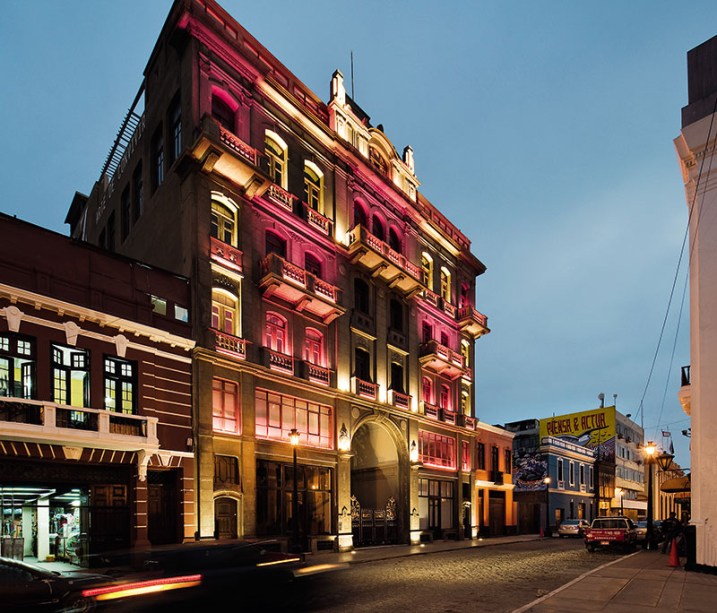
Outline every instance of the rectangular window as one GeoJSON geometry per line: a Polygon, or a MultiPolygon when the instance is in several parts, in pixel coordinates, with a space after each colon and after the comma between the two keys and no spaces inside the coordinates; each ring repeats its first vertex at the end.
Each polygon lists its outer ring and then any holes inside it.
{"type": "Polygon", "coordinates": [[[51,348],[52,356],[53,390],[53,401],[62,404],[78,407],[89,407],[90,378],[89,365],[89,352],[85,350],[52,344],[51,348]]]}
{"type": "Polygon", "coordinates": [[[121,240],[123,241],[127,238],[130,229],[131,213],[130,186],[127,184],[121,195],[120,207],[121,227],[121,240]]]}
{"type": "Polygon", "coordinates": [[[579,469],[579,482],[580,486],[584,486],[585,484],[585,466],[582,464],[580,464],[579,469]]]}
{"type": "Polygon", "coordinates": [[[477,445],[477,468],[481,470],[485,470],[485,444],[480,442],[477,445]]]}
{"type": "Polygon", "coordinates": [[[189,320],[189,313],[188,309],[175,304],[174,307],[174,316],[176,320],[187,323],[189,320]]]}
{"type": "Polygon", "coordinates": [[[505,452],[504,459],[505,465],[504,472],[509,473],[513,472],[512,471],[512,457],[511,450],[506,448],[504,454],[505,452]]]}
{"type": "Polygon", "coordinates": [[[499,471],[499,451],[497,446],[491,446],[491,470],[495,472],[499,471]]]}
{"type": "Polygon", "coordinates": [[[419,430],[419,456],[420,460],[424,465],[455,470],[456,468],[456,443],[455,438],[442,435],[427,431],[419,430]]]}
{"type": "Polygon", "coordinates": [[[143,189],[142,166],[141,162],[134,170],[132,182],[132,214],[133,222],[136,222],[143,213],[143,189]]]}
{"type": "Polygon", "coordinates": [[[564,480],[564,471],[563,460],[558,458],[557,463],[558,482],[563,482],[564,480]]]}
{"type": "Polygon", "coordinates": [[[162,133],[162,126],[160,125],[156,132],[152,142],[152,173],[153,182],[152,187],[155,189],[163,183],[165,175],[165,163],[164,140],[162,133]]]}
{"type": "Polygon", "coordinates": [[[461,441],[461,470],[468,472],[472,470],[471,451],[470,441],[461,441]]]}
{"type": "Polygon", "coordinates": [[[34,340],[17,336],[13,334],[2,334],[0,338],[0,396],[30,399],[35,398],[36,382],[36,362],[34,346],[34,340]]]}
{"type": "Polygon", "coordinates": [[[214,481],[215,485],[232,486],[236,486],[240,485],[239,476],[239,463],[238,458],[233,456],[214,455],[214,481]]]}
{"type": "Polygon", "coordinates": [[[257,389],[255,397],[256,427],[256,437],[284,441],[288,441],[290,431],[295,428],[300,432],[300,444],[328,449],[333,449],[333,408],[302,399],[270,392],[266,390],[257,389]]]}
{"type": "Polygon", "coordinates": [[[571,460],[571,462],[569,462],[569,484],[572,486],[576,485],[575,484],[574,471],[574,464],[571,460]]]}
{"type": "Polygon", "coordinates": [[[167,311],[167,300],[151,295],[150,298],[153,312],[162,315],[166,315],[167,311]]]}
{"type": "Polygon", "coordinates": [[[137,370],[136,363],[114,357],[105,357],[104,364],[104,406],[106,410],[128,414],[137,414],[137,370]]]}
{"type": "Polygon", "coordinates": [[[241,420],[238,385],[235,383],[221,379],[213,378],[213,398],[212,402],[213,416],[213,430],[236,434],[241,434],[241,420]]]}
{"type": "Polygon", "coordinates": [[[180,156],[182,149],[182,137],[181,114],[181,99],[178,92],[172,101],[168,115],[171,134],[170,163],[173,163],[180,156]]]}

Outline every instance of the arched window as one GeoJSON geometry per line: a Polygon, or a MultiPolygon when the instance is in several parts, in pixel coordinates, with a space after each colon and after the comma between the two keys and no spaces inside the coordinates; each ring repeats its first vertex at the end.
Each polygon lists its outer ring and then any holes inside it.
{"type": "Polygon", "coordinates": [[[354,226],[361,226],[366,229],[368,225],[368,219],[366,211],[362,204],[355,200],[354,205],[354,226]]]}
{"type": "Polygon", "coordinates": [[[462,414],[470,416],[471,411],[470,404],[470,399],[468,391],[463,390],[461,393],[461,410],[462,414]]]}
{"type": "Polygon", "coordinates": [[[464,367],[469,369],[470,365],[470,344],[465,340],[461,340],[461,354],[464,359],[464,367]]]}
{"type": "Polygon", "coordinates": [[[211,235],[221,241],[233,246],[237,246],[237,234],[236,209],[232,210],[229,206],[213,198],[211,205],[211,235]]]}
{"type": "Polygon", "coordinates": [[[444,301],[451,303],[451,274],[445,267],[441,267],[440,276],[440,294],[444,301]]]}
{"type": "Polygon", "coordinates": [[[422,279],[423,285],[428,289],[432,291],[433,289],[433,260],[430,255],[424,252],[421,257],[422,279]]]}
{"type": "Polygon", "coordinates": [[[433,402],[433,388],[432,381],[427,377],[423,377],[422,382],[422,397],[423,401],[432,404],[433,402]]]}
{"type": "Polygon", "coordinates": [[[356,347],[355,352],[355,376],[362,381],[371,382],[371,369],[370,365],[371,363],[369,351],[361,347],[356,347]]]}
{"type": "Polygon", "coordinates": [[[269,311],[266,315],[265,335],[266,339],[265,345],[270,349],[278,353],[287,354],[287,323],[285,319],[277,314],[269,311]]]}
{"type": "Polygon", "coordinates": [[[310,253],[305,253],[305,262],[304,267],[306,271],[318,278],[322,278],[322,268],[321,261],[317,257],[310,253]]]}
{"type": "Polygon", "coordinates": [[[239,326],[239,313],[238,298],[226,289],[220,288],[212,288],[212,316],[211,327],[227,334],[238,336],[239,326]]]}
{"type": "Polygon", "coordinates": [[[403,365],[397,362],[391,362],[390,378],[389,389],[391,389],[402,394],[404,393],[404,369],[403,365]]]}
{"type": "Polygon", "coordinates": [[[451,408],[450,388],[447,384],[442,384],[440,388],[439,406],[444,409],[450,410],[451,408]]]}
{"type": "Polygon", "coordinates": [[[228,103],[215,93],[212,97],[212,105],[211,112],[212,116],[222,127],[231,132],[235,132],[235,110],[230,107],[228,103]]]}
{"type": "Polygon", "coordinates": [[[287,188],[286,159],[287,161],[287,144],[276,134],[267,129],[265,137],[265,151],[268,161],[268,172],[271,179],[274,183],[285,189],[287,188]]]}
{"type": "Polygon", "coordinates": [[[308,362],[316,365],[323,366],[324,362],[323,353],[323,336],[319,331],[312,328],[307,328],[305,332],[305,336],[304,359],[308,362]]]}
{"type": "Polygon", "coordinates": [[[266,231],[265,238],[265,247],[267,255],[274,253],[285,259],[286,257],[286,242],[282,237],[271,231],[266,231]]]}
{"type": "Polygon", "coordinates": [[[385,241],[385,230],[384,225],[380,218],[375,214],[372,219],[372,233],[378,240],[385,241]]]}
{"type": "Polygon", "coordinates": [[[433,328],[431,324],[423,320],[421,328],[421,342],[426,343],[430,342],[433,337],[433,328]]]}
{"type": "Polygon", "coordinates": [[[390,248],[396,252],[401,253],[401,240],[396,230],[392,226],[389,229],[388,243],[390,248]]]}
{"type": "Polygon", "coordinates": [[[323,213],[323,174],[315,164],[307,160],[304,165],[304,199],[307,205],[314,210],[323,213]]]}
{"type": "Polygon", "coordinates": [[[354,306],[357,311],[366,315],[370,314],[369,309],[370,302],[369,301],[369,286],[363,279],[357,278],[354,281],[354,306]]]}

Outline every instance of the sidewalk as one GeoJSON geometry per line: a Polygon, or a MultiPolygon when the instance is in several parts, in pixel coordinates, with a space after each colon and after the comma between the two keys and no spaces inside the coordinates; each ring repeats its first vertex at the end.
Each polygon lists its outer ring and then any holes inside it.
{"type": "MultiPolygon", "coordinates": [[[[717,608],[717,575],[685,571],[683,567],[670,567],[670,557],[655,551],[643,550],[597,568],[512,613],[575,613],[601,611],[612,613],[642,613],[650,612],[671,613],[676,612],[713,613],[717,608]]],[[[679,560],[683,566],[685,559],[679,560]]]]}

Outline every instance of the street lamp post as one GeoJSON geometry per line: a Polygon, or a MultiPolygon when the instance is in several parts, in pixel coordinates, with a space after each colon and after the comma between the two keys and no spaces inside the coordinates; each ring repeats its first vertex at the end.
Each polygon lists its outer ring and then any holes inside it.
{"type": "Polygon", "coordinates": [[[298,491],[297,456],[297,448],[299,444],[299,440],[300,436],[298,430],[295,428],[290,431],[289,437],[293,448],[293,481],[292,504],[292,549],[295,553],[299,551],[299,531],[298,508],[298,491]]]}
{"type": "Polygon", "coordinates": [[[546,476],[543,480],[544,485],[545,483],[546,497],[546,522],[544,535],[548,537],[550,530],[550,524],[549,501],[549,487],[551,480],[550,476],[546,476]]]}
{"type": "Polygon", "coordinates": [[[654,443],[650,441],[645,448],[645,460],[648,472],[647,503],[647,520],[645,546],[648,549],[654,549],[655,547],[653,528],[653,486],[652,465],[654,461],[654,456],[656,451],[656,447],[654,443]]]}
{"type": "Polygon", "coordinates": [[[624,489],[620,487],[616,487],[614,491],[616,497],[619,496],[620,500],[620,515],[623,516],[624,514],[623,505],[624,489]]]}

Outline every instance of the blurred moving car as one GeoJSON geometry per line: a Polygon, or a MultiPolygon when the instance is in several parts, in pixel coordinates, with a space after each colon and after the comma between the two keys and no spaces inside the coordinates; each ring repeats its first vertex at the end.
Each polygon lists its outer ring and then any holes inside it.
{"type": "Polygon", "coordinates": [[[63,611],[69,613],[79,613],[92,610],[94,603],[93,599],[83,594],[87,588],[108,585],[113,580],[109,577],[98,573],[76,571],[56,572],[13,559],[0,558],[0,611],[63,611]]]}
{"type": "Polygon", "coordinates": [[[589,527],[590,524],[584,519],[569,519],[562,521],[557,530],[558,534],[561,538],[566,537],[582,537],[584,534],[584,530],[589,527]]]}

